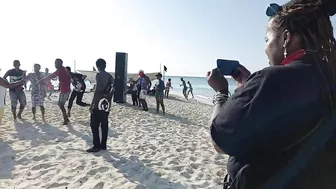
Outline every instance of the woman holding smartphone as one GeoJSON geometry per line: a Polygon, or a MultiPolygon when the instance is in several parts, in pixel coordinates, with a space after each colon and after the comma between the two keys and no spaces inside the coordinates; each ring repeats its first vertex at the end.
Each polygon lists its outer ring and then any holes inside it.
{"type": "MultiPolygon", "coordinates": [[[[292,0],[284,5],[270,4],[267,10],[269,20],[266,32],[266,52],[271,65],[250,75],[247,69],[241,65],[238,69],[239,74],[233,77],[240,85],[232,96],[228,99],[228,82],[216,68],[208,73],[208,83],[217,92],[213,114],[210,121],[211,136],[215,149],[220,153],[224,153],[230,156],[227,166],[228,173],[224,188],[236,189],[265,188],[264,185],[273,175],[277,175],[297,154],[309,135],[318,127],[320,123],[336,106],[336,44],[330,19],[336,12],[336,1],[330,0],[292,0]]],[[[308,164],[303,170],[284,183],[283,189],[334,189],[336,185],[336,137],[334,133],[323,149],[314,151],[314,158],[308,160],[308,164]]]]}

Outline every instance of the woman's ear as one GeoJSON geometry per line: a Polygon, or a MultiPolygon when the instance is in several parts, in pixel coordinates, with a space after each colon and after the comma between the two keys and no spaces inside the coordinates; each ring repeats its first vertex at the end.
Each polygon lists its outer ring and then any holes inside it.
{"type": "Polygon", "coordinates": [[[292,38],[291,33],[287,30],[286,29],[283,33],[283,47],[286,48],[290,45],[291,39],[292,38]]]}

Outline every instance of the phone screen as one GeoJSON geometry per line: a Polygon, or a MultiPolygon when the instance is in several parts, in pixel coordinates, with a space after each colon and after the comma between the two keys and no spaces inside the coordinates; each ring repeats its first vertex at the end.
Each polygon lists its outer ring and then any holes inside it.
{"type": "Polygon", "coordinates": [[[228,60],[222,59],[218,59],[217,62],[217,68],[220,70],[221,74],[231,76],[236,73],[237,69],[239,66],[239,62],[235,60],[228,60]]]}

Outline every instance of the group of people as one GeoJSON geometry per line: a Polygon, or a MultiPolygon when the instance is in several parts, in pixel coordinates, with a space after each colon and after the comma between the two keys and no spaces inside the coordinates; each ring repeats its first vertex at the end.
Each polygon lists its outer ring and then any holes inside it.
{"type": "MultiPolygon", "coordinates": [[[[131,94],[132,98],[133,106],[137,106],[142,107],[144,111],[148,111],[148,107],[146,99],[148,94],[151,93],[150,88],[151,90],[152,83],[149,77],[145,74],[143,70],[139,70],[139,78],[136,80],[131,81],[131,94]]],[[[159,113],[159,109],[161,105],[163,114],[165,114],[165,108],[163,100],[165,87],[164,83],[162,79],[162,73],[157,73],[159,74],[155,75],[157,78],[157,82],[154,86],[153,92],[155,96],[156,100],[157,108],[156,107],[157,113],[159,113]]]]}
{"type": "Polygon", "coordinates": [[[105,71],[106,63],[104,59],[98,59],[96,63],[99,72],[96,76],[96,88],[93,99],[91,104],[82,102],[83,97],[85,90],[85,76],[81,74],[71,72],[71,67],[64,67],[62,59],[55,59],[55,65],[56,71],[51,74],[47,74],[40,72],[41,67],[38,63],[34,65],[34,72],[26,75],[26,72],[20,69],[20,62],[16,59],[13,64],[14,69],[8,70],[2,79],[0,76],[0,123],[2,122],[4,111],[6,88],[9,88],[9,93],[11,104],[11,109],[14,120],[18,119],[22,119],[22,114],[27,103],[23,85],[24,86],[28,80],[31,84],[31,96],[33,119],[36,120],[36,108],[40,107],[43,122],[45,122],[45,113],[44,100],[47,96],[48,91],[47,89],[51,79],[58,77],[60,94],[59,94],[58,105],[62,113],[63,119],[63,125],[67,125],[70,121],[71,112],[73,101],[77,98],[76,103],[80,106],[86,107],[90,106],[91,117],[90,124],[93,135],[93,147],[87,150],[89,152],[96,152],[100,150],[106,150],[106,145],[108,130],[108,117],[110,110],[113,93],[114,78],[110,74],[105,71]],[[98,128],[101,126],[102,132],[102,140],[100,140],[98,128]],[[68,100],[68,113],[65,107],[65,105],[68,100]],[[18,113],[16,113],[18,102],[20,104],[18,113]],[[71,93],[71,83],[73,86],[73,90],[71,93]],[[7,80],[8,76],[10,80],[7,80]]]}
{"type": "Polygon", "coordinates": [[[190,93],[192,95],[192,99],[193,97],[194,99],[193,88],[189,80],[187,83],[188,84],[186,84],[185,80],[182,78],[181,79],[182,84],[179,85],[182,86],[183,86],[183,90],[182,92],[184,97],[188,100],[189,96],[190,93]],[[186,85],[189,84],[188,85],[188,86],[186,85]]]}

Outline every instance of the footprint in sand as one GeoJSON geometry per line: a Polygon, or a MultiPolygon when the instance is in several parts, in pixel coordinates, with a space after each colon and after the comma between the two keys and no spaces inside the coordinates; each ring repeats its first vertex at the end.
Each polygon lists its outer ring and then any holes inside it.
{"type": "Polygon", "coordinates": [[[40,161],[47,158],[49,156],[45,155],[40,155],[42,156],[36,156],[32,157],[32,160],[35,161],[40,161]]]}
{"type": "Polygon", "coordinates": [[[37,165],[32,167],[31,170],[32,170],[47,169],[53,166],[54,165],[48,164],[39,164],[37,165]]]}
{"type": "Polygon", "coordinates": [[[199,164],[197,163],[191,163],[190,166],[192,169],[198,169],[199,168],[199,164]]]}
{"type": "Polygon", "coordinates": [[[109,169],[108,167],[101,167],[94,169],[90,170],[87,174],[92,176],[97,174],[97,172],[104,173],[110,170],[109,169]]]}
{"type": "Polygon", "coordinates": [[[103,189],[105,183],[104,182],[100,182],[94,186],[93,189],[103,189]]]}

